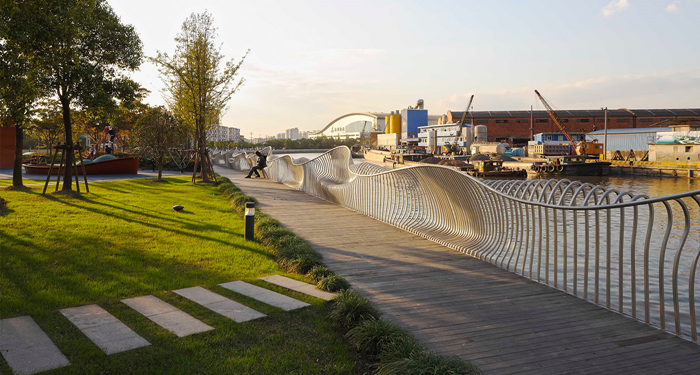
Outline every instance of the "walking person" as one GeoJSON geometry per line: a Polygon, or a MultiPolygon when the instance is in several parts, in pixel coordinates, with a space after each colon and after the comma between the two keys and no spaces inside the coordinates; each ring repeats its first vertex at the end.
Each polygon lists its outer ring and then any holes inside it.
{"type": "Polygon", "coordinates": [[[257,166],[253,166],[250,171],[248,175],[244,178],[251,178],[252,173],[255,173],[257,177],[261,177],[258,171],[263,169],[267,166],[266,161],[267,156],[262,154],[260,151],[255,151],[255,155],[258,156],[258,162],[257,166]]]}

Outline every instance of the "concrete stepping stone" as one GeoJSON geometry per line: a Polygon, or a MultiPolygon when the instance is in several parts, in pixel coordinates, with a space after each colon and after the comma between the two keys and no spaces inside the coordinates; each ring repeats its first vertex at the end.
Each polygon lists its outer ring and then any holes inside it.
{"type": "Polygon", "coordinates": [[[243,281],[237,281],[233,282],[218,284],[225,288],[275,307],[288,311],[309,306],[309,304],[292,298],[267,289],[250,284],[243,281]]]}
{"type": "Polygon", "coordinates": [[[259,278],[276,285],[302,293],[318,298],[326,300],[331,300],[335,298],[336,294],[318,290],[315,285],[310,284],[299,281],[278,275],[272,275],[259,278]]]}
{"type": "Polygon", "coordinates": [[[15,374],[27,375],[71,365],[67,359],[38,325],[30,316],[23,316],[0,320],[0,351],[5,360],[15,374]]]}
{"type": "Polygon", "coordinates": [[[201,287],[192,287],[173,291],[179,295],[203,306],[219,314],[229,318],[239,323],[264,317],[266,317],[266,315],[220,295],[201,287]]]}
{"type": "Polygon", "coordinates": [[[152,295],[138,297],[122,300],[123,303],[135,310],[163,328],[173,333],[179,337],[182,337],[197,333],[213,330],[214,328],[208,325],[152,295]]]}
{"type": "Polygon", "coordinates": [[[85,306],[63,309],[59,311],[80,330],[96,345],[108,355],[146,346],[151,344],[141,337],[119,320],[97,305],[88,305],[85,306]]]}

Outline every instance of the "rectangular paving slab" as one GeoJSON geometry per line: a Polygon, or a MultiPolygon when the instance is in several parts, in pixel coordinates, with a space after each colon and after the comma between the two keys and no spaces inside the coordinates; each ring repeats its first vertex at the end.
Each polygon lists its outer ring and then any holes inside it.
{"type": "Polygon", "coordinates": [[[28,375],[70,365],[71,364],[38,325],[30,316],[24,316],[0,320],[0,351],[3,357],[15,374],[28,375]]]}
{"type": "Polygon", "coordinates": [[[263,288],[241,281],[237,281],[233,282],[218,284],[225,288],[246,296],[250,297],[267,304],[288,311],[309,306],[309,304],[275,292],[267,289],[263,288]]]}
{"type": "Polygon", "coordinates": [[[59,311],[80,330],[96,345],[108,355],[146,346],[151,344],[141,337],[119,320],[97,305],[88,305],[85,306],[63,309],[59,311]]]}
{"type": "Polygon", "coordinates": [[[266,315],[220,295],[201,287],[193,287],[173,291],[174,292],[219,314],[229,318],[239,323],[260,318],[267,316],[266,315]]]}
{"type": "Polygon", "coordinates": [[[316,286],[282,276],[278,275],[272,275],[259,278],[273,284],[318,298],[326,300],[331,300],[335,298],[336,294],[318,290],[316,286]]]}
{"type": "Polygon", "coordinates": [[[178,336],[182,337],[197,333],[213,330],[214,328],[208,325],[152,295],[144,296],[122,300],[123,303],[140,313],[155,323],[178,336]]]}

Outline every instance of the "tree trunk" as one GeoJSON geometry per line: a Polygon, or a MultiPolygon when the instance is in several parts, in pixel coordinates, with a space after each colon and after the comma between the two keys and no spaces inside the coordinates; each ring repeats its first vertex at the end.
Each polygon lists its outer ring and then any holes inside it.
{"type": "Polygon", "coordinates": [[[201,175],[203,183],[208,183],[210,182],[208,174],[209,166],[207,160],[206,134],[206,132],[202,132],[200,136],[200,150],[199,148],[200,157],[201,175]]]}
{"type": "Polygon", "coordinates": [[[13,178],[12,187],[19,188],[23,187],[22,172],[22,161],[23,139],[23,128],[16,124],[15,127],[15,143],[16,141],[15,150],[13,170],[13,178]]]}
{"type": "Polygon", "coordinates": [[[158,165],[158,175],[157,179],[159,182],[162,178],[162,174],[163,164],[161,161],[158,165]]]}
{"type": "Polygon", "coordinates": [[[64,182],[62,191],[72,191],[72,174],[73,170],[72,167],[74,159],[73,148],[72,130],[70,110],[70,103],[69,99],[65,97],[61,97],[60,100],[62,107],[63,118],[65,134],[65,143],[67,147],[62,151],[66,153],[66,164],[64,172],[64,182]]]}

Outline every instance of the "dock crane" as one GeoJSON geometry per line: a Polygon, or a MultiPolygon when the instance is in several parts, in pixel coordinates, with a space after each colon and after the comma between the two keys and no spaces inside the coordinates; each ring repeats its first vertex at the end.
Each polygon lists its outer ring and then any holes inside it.
{"type": "Polygon", "coordinates": [[[459,123],[455,136],[454,140],[450,146],[445,146],[448,150],[448,152],[457,153],[460,151],[459,143],[460,137],[464,140],[463,131],[467,116],[474,98],[474,95],[471,95],[469,102],[467,106],[459,123]]]}
{"type": "Polygon", "coordinates": [[[577,143],[561,123],[559,118],[553,109],[537,90],[534,91],[543,104],[551,118],[570,143],[575,154],[580,155],[598,155],[602,154],[602,144],[595,142],[581,141],[577,143]]]}

